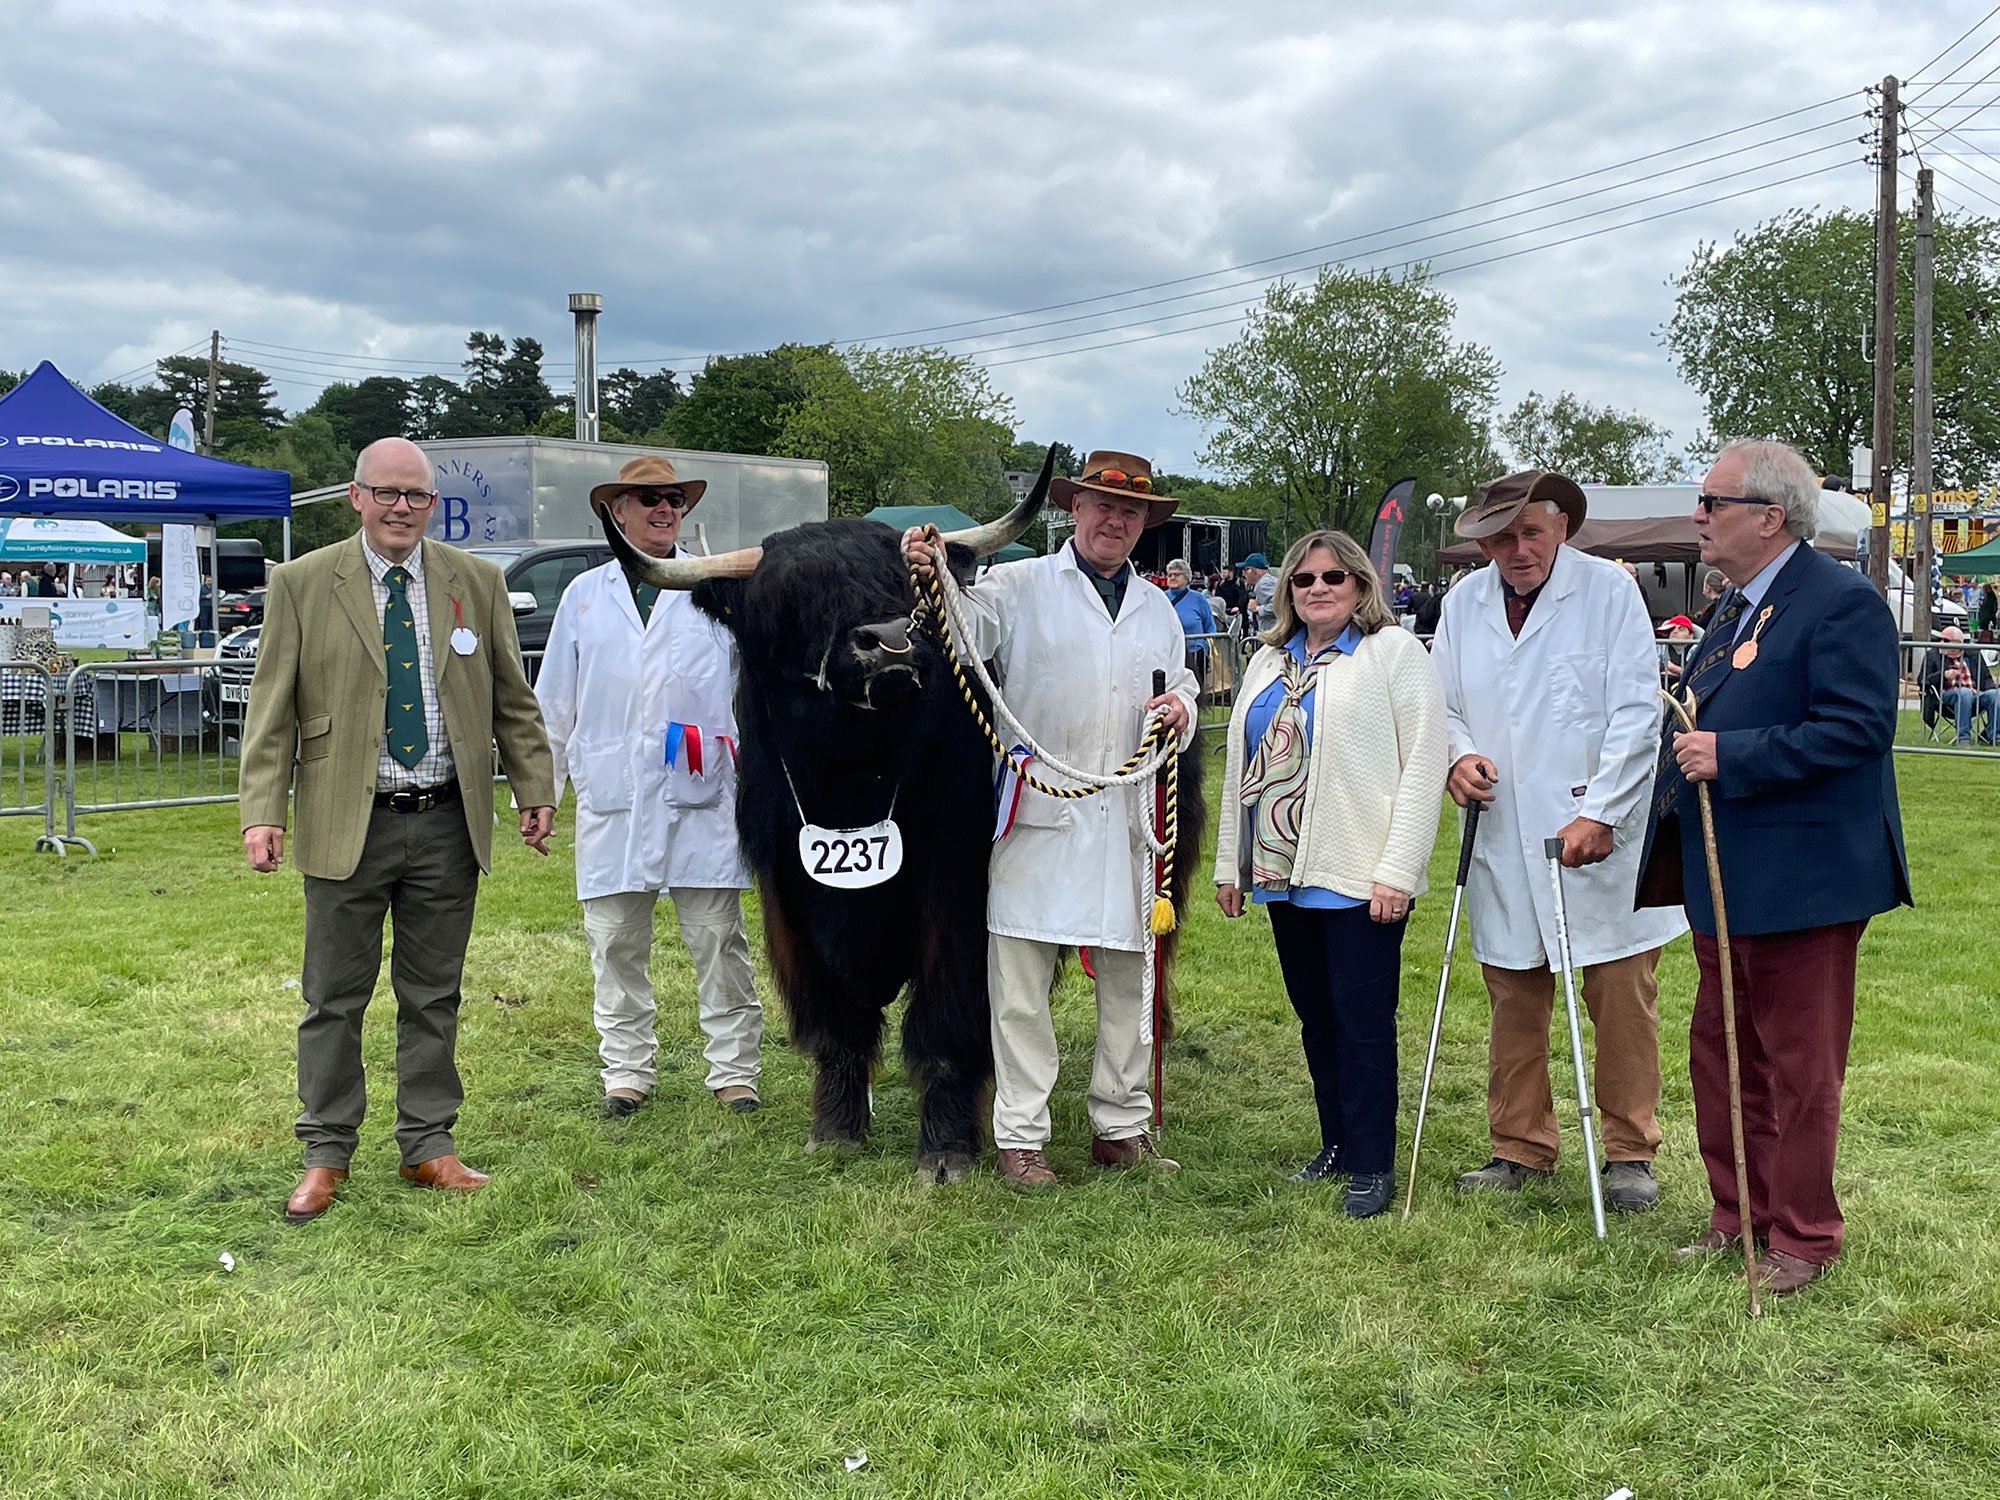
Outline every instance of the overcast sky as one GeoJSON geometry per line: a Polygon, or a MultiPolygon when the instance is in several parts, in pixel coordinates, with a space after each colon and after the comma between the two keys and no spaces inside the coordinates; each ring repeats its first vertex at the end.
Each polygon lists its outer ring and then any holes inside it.
{"type": "MultiPolygon", "coordinates": [[[[1725,237],[1793,205],[1872,205],[1861,91],[1888,72],[1910,77],[1990,9],[1982,0],[1602,4],[1419,0],[1392,9],[1286,3],[598,3],[155,0],[0,0],[0,367],[51,359],[84,383],[135,373],[221,328],[234,356],[267,368],[293,410],[333,377],[455,371],[468,327],[542,339],[558,390],[570,382],[569,291],[605,295],[601,364],[698,364],[701,354],[904,333],[978,355],[1017,406],[1023,436],[1150,452],[1167,469],[1197,468],[1202,432],[1175,411],[1175,390],[1262,289],[1237,283],[1340,254],[1365,266],[1429,256],[1439,269],[1531,247],[1531,252],[1444,276],[1464,337],[1487,344],[1503,364],[1502,403],[1563,388],[1656,417],[1685,441],[1701,415],[1658,344],[1673,275],[1702,237],[1725,237]],[[1480,210],[1472,206],[1829,100],[1787,120],[1480,210]],[[1557,247],[1548,242],[1748,189],[1744,196],[1557,247]],[[1006,320],[1003,316],[1171,281],[1180,284],[1006,320]]],[[[2000,60],[1998,17],[1923,76],[1962,81],[1908,91],[1935,106],[2000,60]]],[[[1945,198],[1991,211],[2000,163],[1938,161],[1945,198]]]]}

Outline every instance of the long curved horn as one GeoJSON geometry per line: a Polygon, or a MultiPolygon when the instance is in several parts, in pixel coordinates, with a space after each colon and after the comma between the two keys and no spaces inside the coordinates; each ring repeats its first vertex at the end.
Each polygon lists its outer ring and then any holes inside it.
{"type": "Polygon", "coordinates": [[[942,534],[945,543],[957,543],[970,547],[978,558],[991,556],[1025,533],[1044,508],[1054,468],[1054,445],[1052,444],[1034,488],[1008,514],[991,523],[942,534]]]}
{"type": "Polygon", "coordinates": [[[679,556],[668,558],[655,558],[642,553],[632,545],[614,519],[607,504],[593,500],[592,505],[598,516],[612,550],[629,575],[663,590],[688,591],[707,579],[748,577],[756,569],[763,555],[760,545],[711,556],[679,556]]]}

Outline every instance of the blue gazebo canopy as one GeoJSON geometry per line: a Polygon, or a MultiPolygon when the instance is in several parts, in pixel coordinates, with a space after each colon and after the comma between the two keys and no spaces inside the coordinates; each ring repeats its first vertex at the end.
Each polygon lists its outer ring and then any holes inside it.
{"type": "Polygon", "coordinates": [[[291,484],[287,472],[240,465],[173,448],[112,414],[68,380],[52,363],[45,361],[0,401],[0,519],[21,515],[79,517],[105,521],[222,522],[289,515],[291,484]]]}

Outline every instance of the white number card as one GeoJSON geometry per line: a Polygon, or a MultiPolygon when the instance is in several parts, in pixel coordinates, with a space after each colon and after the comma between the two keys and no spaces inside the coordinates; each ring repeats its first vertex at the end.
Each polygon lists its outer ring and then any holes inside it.
{"type": "Polygon", "coordinates": [[[803,868],[812,879],[827,886],[852,889],[871,887],[889,880],[900,871],[903,861],[903,844],[899,826],[889,818],[877,824],[855,829],[830,829],[806,823],[799,832],[799,852],[803,868]]]}

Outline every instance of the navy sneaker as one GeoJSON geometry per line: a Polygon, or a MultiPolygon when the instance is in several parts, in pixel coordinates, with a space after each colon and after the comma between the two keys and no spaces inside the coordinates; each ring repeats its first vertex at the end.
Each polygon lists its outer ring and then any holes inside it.
{"type": "Polygon", "coordinates": [[[1346,1175],[1338,1165],[1339,1151],[1338,1146],[1323,1148],[1312,1160],[1290,1175],[1289,1180],[1299,1183],[1315,1183],[1346,1175]]]}
{"type": "Polygon", "coordinates": [[[1393,1174],[1386,1172],[1374,1174],[1354,1173],[1349,1175],[1343,1199],[1343,1209],[1350,1218],[1363,1219],[1379,1215],[1387,1209],[1393,1197],[1395,1185],[1393,1174]]]}

